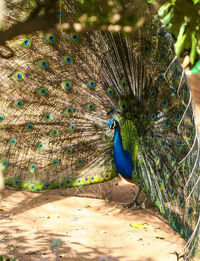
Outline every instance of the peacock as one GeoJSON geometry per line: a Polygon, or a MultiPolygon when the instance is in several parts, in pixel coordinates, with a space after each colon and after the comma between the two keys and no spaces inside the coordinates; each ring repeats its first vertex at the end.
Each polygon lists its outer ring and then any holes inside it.
{"type": "MultiPolygon", "coordinates": [[[[150,18],[138,32],[127,33],[102,30],[79,32],[68,32],[53,28],[17,36],[13,39],[6,42],[6,49],[1,49],[0,68],[0,165],[6,185],[36,191],[87,185],[107,181],[119,175],[135,184],[147,195],[168,221],[170,225],[187,240],[185,260],[198,250],[199,239],[198,234],[200,220],[199,187],[199,145],[198,132],[193,113],[193,103],[187,78],[174,50],[173,38],[151,11],[151,4],[142,0],[135,8],[136,12],[140,10],[140,4],[147,6],[144,14],[150,18]],[[6,57],[8,51],[13,53],[10,57],[6,57]]],[[[72,21],[79,8],[80,2],[63,0],[57,14],[58,22],[72,21]]],[[[12,10],[7,11],[7,28],[30,14],[33,1],[27,1],[27,7],[19,13],[12,10]]],[[[128,5],[130,1],[121,1],[121,5],[128,5]]],[[[103,10],[99,5],[99,14],[103,10]]]]}

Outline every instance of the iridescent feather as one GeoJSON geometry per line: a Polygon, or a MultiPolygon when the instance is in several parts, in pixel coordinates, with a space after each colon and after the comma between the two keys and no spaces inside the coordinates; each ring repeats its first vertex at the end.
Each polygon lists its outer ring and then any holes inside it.
{"type": "MultiPolygon", "coordinates": [[[[46,32],[36,32],[32,34],[20,36],[6,43],[15,55],[9,59],[0,59],[0,90],[1,94],[0,119],[0,167],[4,170],[5,183],[15,187],[28,188],[32,191],[47,189],[86,185],[111,179],[117,175],[116,162],[113,156],[113,132],[107,132],[107,123],[111,117],[115,117],[120,127],[123,148],[133,164],[133,170],[131,176],[133,182],[141,188],[168,220],[172,227],[177,231],[187,240],[188,256],[193,253],[198,242],[199,216],[199,142],[197,138],[197,129],[194,121],[191,95],[188,85],[186,75],[175,54],[172,38],[163,25],[152,16],[147,5],[146,15],[150,17],[144,31],[133,34],[127,35],[105,31],[100,31],[80,33],[67,33],[50,29],[46,32]]],[[[68,13],[68,18],[72,20],[77,7],[66,1],[62,1],[62,20],[68,13]]],[[[19,17],[26,15],[28,9],[19,17]]],[[[59,10],[58,17],[59,21],[61,15],[59,10]]],[[[9,11],[8,18],[13,12],[9,11]]],[[[15,22],[10,21],[10,25],[15,22]]]]}

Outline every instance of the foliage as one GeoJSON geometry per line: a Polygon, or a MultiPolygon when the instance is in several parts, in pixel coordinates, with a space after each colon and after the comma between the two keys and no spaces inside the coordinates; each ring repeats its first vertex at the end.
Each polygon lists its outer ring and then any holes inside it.
{"type": "Polygon", "coordinates": [[[3,12],[9,16],[12,11],[12,17],[17,17],[16,21],[20,18],[17,24],[10,23],[10,20],[1,25],[0,38],[0,44],[2,44],[18,35],[30,33],[40,30],[44,31],[54,27],[71,32],[77,31],[100,30],[107,30],[129,32],[135,31],[146,22],[148,22],[149,16],[144,14],[147,6],[145,2],[151,3],[152,7],[151,13],[155,13],[158,11],[163,23],[166,25],[176,40],[175,46],[178,57],[185,49],[189,51],[191,64],[194,64],[196,58],[198,53],[200,54],[200,0],[147,0],[143,1],[139,0],[33,0],[29,1],[19,0],[4,0],[9,11],[3,12]],[[59,11],[66,7],[66,5],[71,5],[73,10],[79,10],[76,14],[76,20],[72,24],[67,17],[63,16],[59,23],[58,22],[57,15],[59,11]],[[25,11],[26,15],[24,16],[18,14],[25,11]],[[51,18],[55,16],[55,20],[51,18]],[[10,28],[12,25],[14,29],[10,28]]]}
{"type": "Polygon", "coordinates": [[[15,257],[10,259],[11,258],[4,259],[2,255],[0,257],[0,261],[16,261],[16,258],[15,257]]]}
{"type": "Polygon", "coordinates": [[[183,0],[185,1],[177,0],[170,0],[161,6],[158,13],[159,13],[165,26],[167,26],[170,31],[175,37],[177,39],[175,46],[177,55],[180,56],[183,49],[190,50],[190,60],[191,64],[194,64],[197,54],[200,54],[200,0],[183,0]]]}

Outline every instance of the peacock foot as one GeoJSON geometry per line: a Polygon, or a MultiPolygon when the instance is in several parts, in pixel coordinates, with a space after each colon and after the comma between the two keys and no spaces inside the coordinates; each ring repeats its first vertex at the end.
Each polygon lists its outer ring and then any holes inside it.
{"type": "Polygon", "coordinates": [[[140,188],[137,193],[131,201],[132,202],[126,203],[122,203],[123,207],[126,208],[126,207],[131,208],[136,206],[137,204],[138,206],[137,200],[140,192],[140,188]]]}
{"type": "Polygon", "coordinates": [[[132,210],[145,209],[146,209],[145,203],[147,199],[146,197],[143,202],[140,204],[138,204],[136,200],[135,205],[134,203],[131,207],[132,210]]]}

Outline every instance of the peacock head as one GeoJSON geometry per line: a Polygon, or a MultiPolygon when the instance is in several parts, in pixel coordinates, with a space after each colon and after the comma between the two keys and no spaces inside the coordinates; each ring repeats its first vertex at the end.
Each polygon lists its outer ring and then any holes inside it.
{"type": "Polygon", "coordinates": [[[112,129],[110,130],[115,129],[119,126],[119,124],[117,120],[112,118],[112,119],[109,120],[107,124],[109,129],[112,129]]]}

